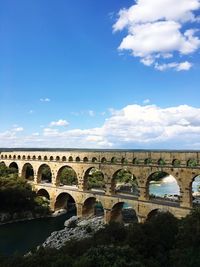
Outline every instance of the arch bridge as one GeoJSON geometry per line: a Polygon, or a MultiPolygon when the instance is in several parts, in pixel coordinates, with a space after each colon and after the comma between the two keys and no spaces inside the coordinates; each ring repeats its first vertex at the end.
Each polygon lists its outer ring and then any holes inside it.
{"type": "Polygon", "coordinates": [[[122,151],[109,150],[107,151],[99,150],[95,151],[87,150],[68,150],[56,151],[52,150],[44,151],[26,151],[11,150],[0,152],[0,161],[9,166],[17,169],[19,176],[28,179],[36,191],[49,199],[52,210],[62,207],[68,202],[72,201],[76,207],[78,216],[87,216],[94,213],[94,206],[96,202],[101,202],[104,212],[105,221],[108,222],[114,218],[119,219],[123,204],[126,203],[133,208],[139,221],[144,221],[151,212],[158,210],[170,212],[179,218],[186,216],[192,208],[192,183],[196,177],[200,175],[200,152],[196,151],[122,151]],[[173,176],[176,180],[180,190],[180,197],[178,201],[174,201],[152,198],[149,193],[149,189],[150,177],[157,172],[163,172],[173,176]],[[125,194],[116,190],[115,177],[120,170],[128,171],[135,177],[138,187],[138,196],[134,195],[130,192],[125,194]],[[102,173],[104,186],[100,189],[88,189],[88,178],[92,169],[97,169],[102,173]],[[69,186],[63,185],[60,181],[61,172],[65,168],[72,169],[76,177],[76,182],[69,186]],[[47,181],[43,180],[42,175],[42,170],[44,166],[49,168],[51,176],[47,181]]]}

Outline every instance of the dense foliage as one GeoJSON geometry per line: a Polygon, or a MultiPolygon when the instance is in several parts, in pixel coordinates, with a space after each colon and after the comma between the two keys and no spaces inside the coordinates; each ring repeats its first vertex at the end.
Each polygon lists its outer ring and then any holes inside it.
{"type": "Polygon", "coordinates": [[[60,174],[60,183],[64,185],[77,185],[77,177],[75,172],[72,168],[66,167],[64,168],[63,168],[60,174]]]}
{"type": "Polygon", "coordinates": [[[35,191],[33,191],[31,185],[25,180],[17,176],[17,172],[15,168],[7,168],[4,164],[0,164],[0,213],[5,213],[7,212],[11,214],[29,211],[33,213],[33,215],[38,214],[45,214],[49,213],[49,209],[47,204],[45,200],[41,197],[37,196],[35,191]]]}
{"type": "Polygon", "coordinates": [[[16,255],[10,258],[0,257],[1,267],[9,267],[13,266],[18,267],[69,267],[161,267],[191,267],[200,266],[200,210],[195,210],[192,214],[181,220],[177,220],[174,216],[168,213],[161,213],[142,224],[135,223],[127,227],[114,223],[108,225],[103,229],[99,231],[91,238],[79,241],[73,241],[67,242],[65,246],[60,250],[52,249],[46,249],[42,248],[35,252],[30,256],[22,257],[16,255]]]}
{"type": "Polygon", "coordinates": [[[87,183],[88,189],[95,188],[103,189],[105,188],[105,184],[104,177],[101,171],[97,170],[99,169],[92,168],[90,172],[89,173],[87,183]]]}

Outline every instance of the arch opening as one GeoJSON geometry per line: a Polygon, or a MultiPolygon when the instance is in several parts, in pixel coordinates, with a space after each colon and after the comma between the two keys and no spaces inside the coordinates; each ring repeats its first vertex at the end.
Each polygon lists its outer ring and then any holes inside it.
{"type": "Polygon", "coordinates": [[[71,155],[68,160],[69,162],[73,162],[73,157],[71,155]]]}
{"type": "Polygon", "coordinates": [[[84,187],[85,189],[95,191],[95,190],[102,191],[104,192],[105,188],[105,184],[104,177],[103,173],[98,169],[94,167],[92,167],[87,170],[84,177],[84,187]]]}
{"type": "Polygon", "coordinates": [[[43,164],[39,167],[37,177],[37,182],[40,183],[51,183],[52,181],[52,175],[50,167],[46,164],[43,164]]]}
{"type": "Polygon", "coordinates": [[[191,184],[190,189],[191,195],[190,199],[191,197],[191,204],[193,207],[200,206],[200,175],[198,175],[194,177],[191,184]]]}
{"type": "Polygon", "coordinates": [[[180,201],[180,188],[178,184],[176,179],[171,175],[167,173],[162,171],[158,171],[150,175],[148,179],[147,188],[147,194],[151,200],[152,199],[164,201],[170,201],[179,203],[180,201]]]}
{"type": "Polygon", "coordinates": [[[155,217],[157,217],[160,213],[164,212],[160,209],[155,209],[151,211],[150,211],[147,216],[147,219],[146,220],[148,221],[155,217]]]}
{"type": "Polygon", "coordinates": [[[17,163],[15,162],[13,162],[9,164],[10,171],[13,173],[18,174],[19,172],[19,168],[17,163]]]}
{"type": "Polygon", "coordinates": [[[30,181],[33,181],[34,179],[34,173],[33,166],[29,163],[27,163],[23,166],[22,171],[22,176],[25,180],[26,179],[30,181]]]}
{"type": "Polygon", "coordinates": [[[76,157],[76,162],[80,162],[80,157],[76,157]]]}
{"type": "Polygon", "coordinates": [[[60,210],[66,210],[66,211],[74,214],[75,215],[77,214],[76,203],[74,199],[70,194],[66,193],[62,193],[57,196],[54,208],[55,211],[60,210]]]}
{"type": "Polygon", "coordinates": [[[116,222],[126,224],[134,223],[138,222],[138,218],[136,212],[131,205],[125,202],[117,202],[113,207],[111,211],[110,220],[110,222],[116,222]]]}
{"type": "Polygon", "coordinates": [[[50,200],[50,196],[47,190],[45,189],[39,189],[37,192],[37,196],[39,196],[43,197],[48,200],[50,200]]]}
{"type": "Polygon", "coordinates": [[[113,176],[113,178],[111,184],[111,189],[113,193],[117,193],[118,194],[122,193],[127,194],[131,194],[137,197],[138,197],[139,192],[138,190],[138,186],[136,177],[129,171],[125,169],[119,169],[113,176]]]}
{"type": "Polygon", "coordinates": [[[83,162],[88,162],[89,161],[87,157],[84,157],[83,160],[83,162]]]}
{"type": "Polygon", "coordinates": [[[197,160],[193,159],[190,159],[189,161],[188,159],[187,166],[188,167],[192,168],[197,166],[198,165],[197,160]]]}
{"type": "Polygon", "coordinates": [[[92,160],[93,164],[94,163],[98,161],[96,157],[93,157],[92,160]]]}
{"type": "Polygon", "coordinates": [[[83,217],[98,216],[103,216],[104,214],[104,209],[102,204],[99,200],[98,202],[95,197],[91,197],[87,199],[84,202],[83,206],[82,215],[83,217]]]}
{"type": "Polygon", "coordinates": [[[76,173],[72,167],[67,166],[63,166],[63,167],[59,169],[56,180],[57,185],[64,186],[77,186],[78,184],[77,174],[76,173]]]}
{"type": "Polygon", "coordinates": [[[4,161],[0,162],[0,167],[6,167],[6,165],[4,161]]]}
{"type": "Polygon", "coordinates": [[[107,160],[104,156],[101,160],[101,163],[106,163],[107,161],[107,160]]]}

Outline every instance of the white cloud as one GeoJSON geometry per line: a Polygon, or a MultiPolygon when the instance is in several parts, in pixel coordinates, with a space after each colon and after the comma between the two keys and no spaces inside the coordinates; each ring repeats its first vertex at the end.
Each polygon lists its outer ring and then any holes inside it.
{"type": "Polygon", "coordinates": [[[117,110],[112,109],[112,113],[105,121],[102,125],[97,128],[81,129],[75,129],[69,130],[57,128],[46,128],[42,129],[42,133],[34,133],[30,135],[26,135],[13,129],[0,133],[0,147],[66,147],[111,148],[171,148],[182,149],[186,148],[193,149],[200,149],[200,108],[198,108],[186,105],[164,108],[154,105],[140,105],[135,104],[124,107],[123,109],[117,110]]]}
{"type": "Polygon", "coordinates": [[[186,61],[185,62],[181,62],[181,63],[174,62],[166,64],[160,64],[156,63],[155,65],[155,69],[162,71],[164,71],[168,69],[175,69],[176,71],[189,70],[192,66],[192,64],[190,62],[186,61]]]}
{"type": "MultiPolygon", "coordinates": [[[[183,30],[183,25],[186,26],[186,22],[193,22],[198,20],[195,16],[194,12],[200,8],[200,0],[150,0],[138,0],[135,5],[132,6],[128,9],[120,9],[118,21],[113,26],[114,32],[126,28],[128,29],[128,34],[122,41],[119,47],[119,51],[127,50],[131,51],[132,56],[139,57],[142,63],[147,66],[152,66],[167,64],[167,70],[171,67],[177,71],[184,70],[188,70],[191,68],[174,68],[171,62],[165,63],[165,61],[174,57],[175,53],[177,53],[181,56],[186,56],[196,52],[200,46],[200,40],[197,35],[198,33],[197,29],[195,29],[193,23],[192,26],[183,30]]],[[[193,65],[189,61],[190,67],[193,65]]],[[[178,62],[177,64],[183,64],[178,62]]]]}
{"type": "Polygon", "coordinates": [[[40,101],[43,102],[49,102],[52,101],[48,98],[40,98],[40,101]]]}
{"type": "Polygon", "coordinates": [[[13,129],[13,132],[22,132],[24,130],[23,127],[17,127],[13,129]]]}
{"type": "Polygon", "coordinates": [[[60,119],[57,121],[52,121],[50,124],[50,126],[65,126],[69,125],[69,122],[65,121],[67,120],[60,119]]]}

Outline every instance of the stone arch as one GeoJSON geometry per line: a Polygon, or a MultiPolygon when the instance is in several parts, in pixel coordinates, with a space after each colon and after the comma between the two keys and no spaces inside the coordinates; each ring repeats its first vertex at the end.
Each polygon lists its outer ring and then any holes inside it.
{"type": "Polygon", "coordinates": [[[107,161],[107,160],[104,156],[101,160],[101,163],[106,163],[107,161]]]}
{"type": "Polygon", "coordinates": [[[6,154],[5,157],[6,160],[8,158],[6,154]]]}
{"type": "Polygon", "coordinates": [[[23,178],[28,180],[33,181],[34,179],[34,173],[33,166],[29,163],[25,163],[22,168],[22,172],[21,174],[23,178]]]}
{"type": "Polygon", "coordinates": [[[6,167],[6,165],[4,161],[1,161],[0,164],[0,166],[2,166],[6,167]]]}
{"type": "Polygon", "coordinates": [[[97,158],[95,157],[92,158],[92,163],[96,163],[97,162],[97,158]]]}
{"type": "Polygon", "coordinates": [[[34,154],[32,158],[34,160],[36,160],[36,156],[34,154]]]}
{"type": "Polygon", "coordinates": [[[88,160],[89,162],[88,157],[84,157],[83,160],[83,162],[88,162],[88,160]]]}
{"type": "Polygon", "coordinates": [[[94,215],[98,216],[102,216],[104,213],[104,208],[102,204],[103,203],[99,201],[94,197],[90,197],[86,199],[85,200],[83,204],[82,215],[84,217],[94,216],[94,215]]]}
{"type": "Polygon", "coordinates": [[[62,158],[62,161],[66,161],[66,157],[64,155],[62,158]]]}
{"type": "Polygon", "coordinates": [[[47,156],[44,156],[44,161],[47,161],[48,160],[47,156]]]}
{"type": "Polygon", "coordinates": [[[31,160],[31,158],[29,154],[27,157],[28,160],[31,160]]]}
{"type": "Polygon", "coordinates": [[[191,207],[200,206],[200,173],[198,174],[193,177],[191,183],[190,181],[189,190],[189,195],[190,193],[189,199],[190,203],[189,203],[191,207]]]}
{"type": "Polygon", "coordinates": [[[21,156],[19,154],[17,157],[18,160],[21,160],[21,156]]]}
{"type": "Polygon", "coordinates": [[[134,159],[133,157],[132,164],[134,165],[138,165],[139,163],[139,159],[135,157],[134,159]]]}
{"type": "Polygon", "coordinates": [[[46,164],[42,164],[38,169],[37,176],[37,183],[51,183],[52,181],[52,174],[50,166],[46,164]]]}
{"type": "Polygon", "coordinates": [[[42,158],[40,154],[38,157],[38,160],[41,160],[42,158]]]}
{"type": "Polygon", "coordinates": [[[37,196],[45,197],[46,199],[50,200],[50,196],[49,192],[45,189],[41,188],[43,189],[39,189],[37,192],[37,196]]]}
{"type": "Polygon", "coordinates": [[[172,162],[172,166],[175,167],[180,167],[181,163],[181,161],[177,159],[174,159],[172,162]]]}
{"type": "Polygon", "coordinates": [[[144,164],[147,165],[151,164],[152,163],[152,159],[151,158],[147,158],[144,160],[144,164]]]}
{"type": "Polygon", "coordinates": [[[111,160],[111,161],[112,164],[116,164],[117,162],[117,158],[116,157],[112,157],[111,160]]]}
{"type": "Polygon", "coordinates": [[[76,162],[80,162],[80,157],[78,157],[80,156],[76,157],[76,162]]]}
{"type": "Polygon", "coordinates": [[[25,160],[26,158],[25,154],[24,156],[23,154],[22,159],[25,160]]]}
{"type": "Polygon", "coordinates": [[[121,164],[128,164],[128,161],[124,156],[121,160],[121,164]]]}
{"type": "Polygon", "coordinates": [[[85,171],[83,181],[83,188],[87,190],[91,190],[96,189],[103,191],[105,190],[105,183],[104,176],[103,172],[98,169],[94,166],[92,166],[85,171]]]}
{"type": "Polygon", "coordinates": [[[163,171],[157,171],[159,170],[152,172],[148,177],[146,185],[146,198],[149,199],[156,200],[169,201],[176,202],[180,205],[180,200],[181,186],[177,178],[172,175],[169,170],[163,171]]]}
{"type": "Polygon", "coordinates": [[[52,156],[50,156],[49,160],[52,161],[54,160],[54,157],[52,156]]]}
{"type": "Polygon", "coordinates": [[[95,207],[96,199],[95,197],[90,197],[86,199],[83,204],[82,215],[84,217],[86,217],[93,216],[95,212],[94,207],[95,207]]]}
{"type": "Polygon", "coordinates": [[[60,161],[60,157],[58,156],[56,156],[56,161],[60,161]]]}
{"type": "Polygon", "coordinates": [[[73,162],[73,157],[71,155],[68,160],[69,162],[73,162]]]}
{"type": "Polygon", "coordinates": [[[164,166],[166,163],[164,159],[162,158],[160,158],[157,163],[159,166],[164,166]]]}
{"type": "Polygon", "coordinates": [[[73,168],[67,165],[63,166],[58,170],[58,171],[56,179],[56,184],[59,185],[77,186],[78,186],[78,179],[77,174],[73,168]],[[64,177],[61,177],[62,176],[64,177]]]}
{"type": "Polygon", "coordinates": [[[16,173],[20,174],[19,173],[19,167],[17,163],[16,162],[12,162],[9,164],[9,168],[12,168],[13,170],[16,169],[16,173]]]}
{"type": "Polygon", "coordinates": [[[64,193],[60,193],[56,198],[55,204],[54,207],[55,212],[57,210],[64,209],[68,211],[68,212],[72,211],[76,213],[77,213],[76,208],[76,202],[72,195],[68,194],[70,193],[62,192],[64,193]]]}
{"type": "Polygon", "coordinates": [[[15,156],[14,154],[13,159],[16,159],[16,155],[15,156]]]}
{"type": "Polygon", "coordinates": [[[110,215],[110,222],[127,223],[131,223],[138,222],[138,217],[136,212],[134,208],[126,203],[127,202],[118,202],[112,207],[110,215]]]}
{"type": "Polygon", "coordinates": [[[130,170],[121,168],[122,169],[118,169],[113,175],[111,182],[111,189],[112,193],[127,193],[132,194],[138,197],[138,183],[136,177],[130,170]]]}
{"type": "Polygon", "coordinates": [[[196,167],[198,165],[197,160],[193,159],[189,159],[187,162],[187,167],[191,167],[189,168],[196,167]]]}
{"type": "Polygon", "coordinates": [[[167,212],[162,210],[158,208],[156,209],[154,209],[150,211],[147,215],[146,219],[147,221],[152,219],[152,218],[157,216],[161,213],[167,212]]]}
{"type": "Polygon", "coordinates": [[[5,156],[1,155],[1,159],[5,158],[3,157],[5,156]]]}
{"type": "Polygon", "coordinates": [[[9,155],[9,159],[12,159],[12,157],[13,156],[9,155]]]}

